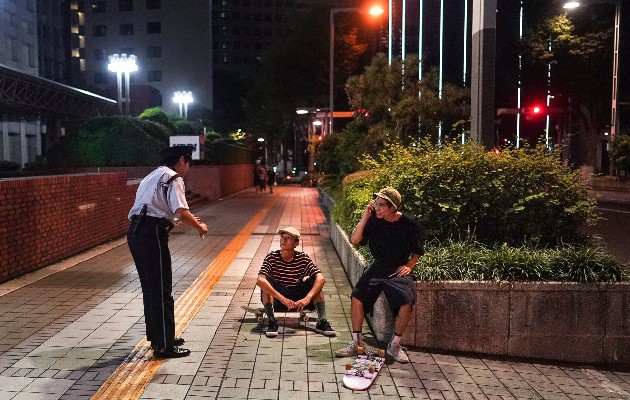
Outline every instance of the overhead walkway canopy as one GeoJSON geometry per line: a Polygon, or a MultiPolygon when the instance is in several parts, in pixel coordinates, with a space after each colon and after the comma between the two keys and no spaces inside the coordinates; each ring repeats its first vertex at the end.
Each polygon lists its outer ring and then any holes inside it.
{"type": "Polygon", "coordinates": [[[116,110],[116,101],[90,92],[24,73],[0,64],[0,118],[33,120],[42,117],[47,117],[82,120],[87,118],[114,114],[116,110]]]}

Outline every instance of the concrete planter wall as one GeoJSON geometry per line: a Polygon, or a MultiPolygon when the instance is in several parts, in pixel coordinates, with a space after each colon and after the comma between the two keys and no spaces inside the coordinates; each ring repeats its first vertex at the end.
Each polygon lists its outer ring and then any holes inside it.
{"type": "MultiPolygon", "coordinates": [[[[549,282],[506,283],[449,281],[445,282],[417,282],[417,302],[412,320],[402,340],[404,345],[444,350],[578,362],[614,364],[630,364],[630,284],[589,284],[549,282]]],[[[344,266],[353,287],[366,266],[349,241],[347,236],[334,221],[330,221],[331,238],[344,266]]],[[[375,307],[376,313],[367,317],[377,338],[382,341],[389,340],[394,320],[382,295],[375,307]]]]}

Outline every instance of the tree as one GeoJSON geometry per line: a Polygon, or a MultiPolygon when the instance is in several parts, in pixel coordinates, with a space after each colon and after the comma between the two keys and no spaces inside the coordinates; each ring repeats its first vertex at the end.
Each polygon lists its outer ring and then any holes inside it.
{"type": "MultiPolygon", "coordinates": [[[[580,165],[596,166],[597,137],[600,130],[608,121],[609,114],[611,67],[611,30],[600,26],[601,22],[592,21],[585,23],[591,32],[579,33],[570,17],[566,13],[548,19],[534,28],[524,39],[525,54],[532,65],[540,67],[550,64],[552,70],[551,93],[564,99],[563,104],[571,114],[577,117],[580,127],[579,131],[573,133],[576,143],[572,143],[572,148],[577,150],[574,161],[580,165]]],[[[537,81],[545,81],[539,77],[537,81]]]]}
{"type": "Polygon", "coordinates": [[[469,120],[470,112],[469,90],[449,83],[443,85],[441,99],[438,92],[438,75],[436,69],[432,69],[418,82],[418,56],[410,56],[406,58],[403,65],[400,60],[394,60],[390,66],[385,54],[379,54],[360,76],[351,77],[346,85],[346,89],[351,107],[356,113],[355,121],[349,125],[344,134],[357,133],[359,143],[355,142],[355,159],[362,155],[356,150],[361,149],[367,154],[376,155],[390,139],[408,145],[420,139],[429,138],[437,143],[439,123],[443,128],[443,139],[461,134],[461,128],[455,128],[461,120],[469,120]]]}
{"type": "MultiPolygon", "coordinates": [[[[291,25],[292,34],[280,43],[266,51],[248,80],[250,89],[243,100],[245,114],[247,118],[247,131],[266,138],[270,160],[284,159],[285,164],[288,158],[286,149],[294,147],[294,140],[304,141],[296,135],[296,115],[295,111],[297,107],[321,107],[328,103],[328,51],[329,47],[328,34],[328,8],[310,10],[307,15],[297,18],[291,25]],[[282,147],[284,154],[279,154],[282,147]]],[[[357,61],[367,47],[361,43],[357,30],[345,25],[338,28],[335,42],[337,58],[341,61],[335,63],[335,77],[346,77],[355,71],[357,61]]],[[[343,80],[336,78],[337,83],[343,84],[343,80]]]]}

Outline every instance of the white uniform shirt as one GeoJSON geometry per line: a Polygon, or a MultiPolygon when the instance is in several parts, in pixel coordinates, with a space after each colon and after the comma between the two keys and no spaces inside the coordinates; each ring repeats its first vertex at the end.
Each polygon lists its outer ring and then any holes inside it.
{"type": "Polygon", "coordinates": [[[177,208],[189,209],[185,196],[185,187],[183,178],[179,177],[167,184],[167,182],[177,173],[166,166],[160,166],[144,178],[141,182],[137,190],[134,204],[129,213],[128,218],[135,214],[139,214],[143,206],[147,204],[147,216],[162,218],[166,218],[173,222],[177,208]]]}

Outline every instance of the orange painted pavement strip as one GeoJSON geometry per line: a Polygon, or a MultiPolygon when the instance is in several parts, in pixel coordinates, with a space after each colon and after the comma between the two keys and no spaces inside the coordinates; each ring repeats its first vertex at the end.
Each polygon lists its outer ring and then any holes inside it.
{"type": "MultiPolygon", "coordinates": [[[[217,283],[234,260],[256,227],[263,220],[269,209],[266,204],[238,233],[216,258],[200,275],[175,303],[176,336],[180,336],[201,308],[217,283]]],[[[152,352],[147,341],[143,339],[135,347],[129,355],[92,397],[92,399],[138,399],[165,360],[152,358],[152,352]]],[[[276,198],[270,199],[267,203],[276,198]]]]}

